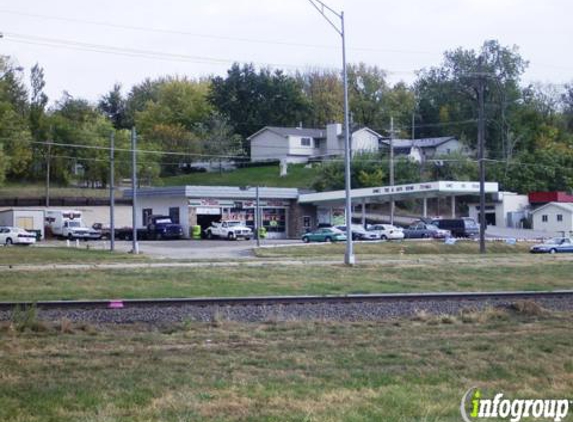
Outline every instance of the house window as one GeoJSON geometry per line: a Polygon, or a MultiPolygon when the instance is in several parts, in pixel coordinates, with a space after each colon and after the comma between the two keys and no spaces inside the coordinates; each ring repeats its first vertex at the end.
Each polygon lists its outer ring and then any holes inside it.
{"type": "Polygon", "coordinates": [[[542,215],[542,222],[548,222],[548,216],[546,215],[542,215]]]}
{"type": "Polygon", "coordinates": [[[301,138],[301,146],[311,147],[312,142],[311,138],[305,137],[306,138],[301,138]]]}
{"type": "Polygon", "coordinates": [[[180,212],[179,207],[170,207],[169,210],[169,215],[171,219],[171,221],[175,224],[179,224],[180,220],[180,212]]]}
{"type": "Polygon", "coordinates": [[[563,215],[561,214],[557,214],[557,220],[558,222],[562,222],[563,220],[563,215]]]}
{"type": "Polygon", "coordinates": [[[143,220],[142,225],[145,226],[148,224],[149,217],[153,214],[153,210],[150,208],[146,208],[142,210],[142,214],[143,220]]]}

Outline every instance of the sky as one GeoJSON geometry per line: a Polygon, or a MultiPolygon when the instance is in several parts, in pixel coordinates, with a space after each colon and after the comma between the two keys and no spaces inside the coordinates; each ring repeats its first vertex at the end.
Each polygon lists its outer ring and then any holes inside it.
{"type": "MultiPolygon", "coordinates": [[[[52,103],[62,96],[64,90],[75,97],[95,101],[119,82],[125,91],[146,78],[168,75],[183,75],[195,78],[213,75],[224,75],[233,62],[250,62],[291,72],[315,68],[340,69],[342,60],[340,37],[308,0],[165,0],[161,1],[109,0],[88,1],[66,0],[21,0],[12,3],[5,0],[0,3],[0,54],[12,56],[23,70],[27,82],[30,68],[37,62],[44,68],[47,93],[52,103]]],[[[460,47],[477,49],[486,39],[495,39],[505,46],[518,45],[521,55],[531,63],[523,79],[523,84],[532,82],[562,84],[573,81],[573,57],[571,53],[573,2],[566,0],[404,0],[394,1],[372,0],[329,0],[326,4],[338,11],[344,11],[348,62],[376,65],[388,72],[390,82],[413,82],[417,70],[439,65],[444,51],[460,47]]]]}

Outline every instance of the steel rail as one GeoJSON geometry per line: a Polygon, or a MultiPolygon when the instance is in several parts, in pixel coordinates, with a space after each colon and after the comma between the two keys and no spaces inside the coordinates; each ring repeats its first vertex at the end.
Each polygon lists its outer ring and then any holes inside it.
{"type": "Polygon", "coordinates": [[[458,292],[363,294],[312,296],[267,296],[245,297],[168,298],[154,299],[119,299],[32,301],[0,302],[0,311],[13,310],[17,308],[35,307],[42,310],[59,309],[111,309],[184,306],[204,307],[211,306],[263,306],[309,304],[375,303],[418,302],[463,301],[474,301],[533,300],[538,299],[573,298],[573,290],[556,290],[554,291],[512,291],[490,292],[458,292]]]}

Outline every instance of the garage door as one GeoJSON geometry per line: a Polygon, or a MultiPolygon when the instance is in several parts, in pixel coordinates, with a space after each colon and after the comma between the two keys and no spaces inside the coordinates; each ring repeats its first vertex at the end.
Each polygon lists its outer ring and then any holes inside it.
{"type": "Polygon", "coordinates": [[[28,230],[33,230],[34,228],[33,221],[33,217],[18,217],[16,220],[16,226],[23,229],[28,230]]]}

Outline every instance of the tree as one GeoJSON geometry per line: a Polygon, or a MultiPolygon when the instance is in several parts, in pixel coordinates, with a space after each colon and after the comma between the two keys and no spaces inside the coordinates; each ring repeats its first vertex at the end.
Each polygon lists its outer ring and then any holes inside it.
{"type": "Polygon", "coordinates": [[[3,144],[0,143],[0,186],[2,186],[5,182],[8,165],[8,160],[5,154],[4,153],[3,144]]]}
{"type": "Polygon", "coordinates": [[[203,148],[202,149],[203,153],[209,161],[217,161],[221,163],[224,161],[234,160],[235,157],[244,155],[240,136],[234,133],[233,129],[229,123],[226,117],[217,112],[213,112],[209,117],[205,123],[198,125],[198,135],[202,141],[203,148]]]}
{"type": "MultiPolygon", "coordinates": [[[[379,154],[367,153],[357,154],[353,157],[351,165],[351,183],[353,188],[358,188],[380,186],[385,184],[387,176],[386,170],[381,162],[379,154]]],[[[336,159],[338,160],[328,161],[322,164],[312,183],[312,188],[321,191],[344,189],[344,163],[342,159],[336,159]]]]}
{"type": "Polygon", "coordinates": [[[202,145],[197,127],[209,118],[212,108],[207,99],[209,84],[205,79],[196,81],[185,78],[168,78],[157,84],[154,99],[147,101],[142,110],[136,113],[135,122],[141,136],[159,149],[172,154],[164,154],[161,159],[161,166],[162,174],[167,175],[177,174],[183,166],[191,163],[202,150],[202,145]]]}
{"type": "Polygon", "coordinates": [[[127,103],[121,92],[121,85],[116,83],[109,92],[100,98],[97,108],[109,118],[116,129],[121,129],[130,128],[127,125],[127,120],[126,111],[127,103]]]}
{"type": "Polygon", "coordinates": [[[474,146],[477,138],[476,125],[473,121],[477,114],[476,79],[481,76],[485,78],[487,105],[486,115],[488,124],[486,130],[486,146],[492,158],[508,158],[508,134],[510,130],[507,117],[517,105],[521,92],[519,86],[520,78],[527,66],[527,62],[520,56],[518,48],[501,46],[497,41],[486,41],[478,52],[460,48],[444,53],[444,62],[441,67],[433,68],[420,72],[415,88],[418,102],[419,128],[418,132],[422,136],[439,136],[443,134],[456,136],[474,146]],[[478,63],[482,58],[481,69],[478,63]]]}
{"type": "Polygon", "coordinates": [[[301,84],[294,77],[288,76],[279,70],[273,72],[269,69],[261,69],[257,72],[253,64],[246,64],[241,67],[237,62],[228,71],[226,77],[215,77],[212,81],[209,96],[209,101],[217,111],[228,118],[230,123],[238,134],[245,138],[267,125],[284,126],[294,126],[299,124],[307,115],[310,105],[303,93],[301,84]]]}
{"type": "Polygon", "coordinates": [[[309,126],[316,127],[324,127],[327,123],[342,122],[344,117],[343,94],[343,84],[340,76],[340,72],[332,70],[323,70],[317,69],[301,73],[297,73],[296,77],[309,103],[309,117],[304,120],[309,126]]]}
{"type": "Polygon", "coordinates": [[[135,125],[136,113],[144,110],[148,102],[155,101],[157,100],[159,93],[159,87],[169,79],[165,78],[159,78],[154,80],[147,78],[141,83],[133,86],[126,99],[124,124],[126,128],[130,128],[135,125]]]}
{"type": "Polygon", "coordinates": [[[0,142],[4,146],[0,166],[0,177],[3,181],[6,176],[19,180],[28,176],[28,171],[31,160],[31,151],[28,115],[29,106],[27,100],[27,93],[22,81],[20,70],[8,57],[0,57],[0,142]]]}
{"type": "Polygon", "coordinates": [[[376,66],[368,66],[363,63],[356,65],[348,65],[348,72],[349,106],[352,113],[352,122],[360,126],[381,127],[384,116],[385,100],[389,90],[386,80],[386,73],[381,69],[376,66]]]}

